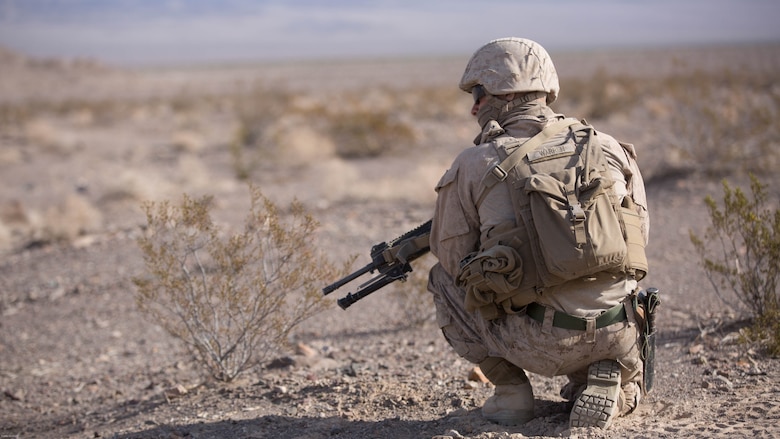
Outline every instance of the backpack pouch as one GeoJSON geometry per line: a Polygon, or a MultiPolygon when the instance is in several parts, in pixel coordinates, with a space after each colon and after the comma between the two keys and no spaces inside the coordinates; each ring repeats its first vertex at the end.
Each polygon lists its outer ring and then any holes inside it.
{"type": "MultiPolygon", "coordinates": [[[[574,167],[550,174],[534,174],[526,181],[525,190],[529,198],[532,221],[536,230],[544,263],[548,272],[558,280],[541,273],[547,287],[557,284],[604,271],[618,271],[622,268],[627,252],[620,221],[608,194],[607,187],[611,181],[600,177],[593,178],[587,185],[578,185],[578,168],[574,167]]],[[[599,171],[591,170],[591,176],[597,176],[599,171]]]]}

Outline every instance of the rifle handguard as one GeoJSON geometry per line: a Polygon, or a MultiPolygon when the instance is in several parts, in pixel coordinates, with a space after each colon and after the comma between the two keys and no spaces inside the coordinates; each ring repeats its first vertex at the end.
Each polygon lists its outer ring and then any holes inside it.
{"type": "Polygon", "coordinates": [[[324,288],[322,294],[327,295],[346,284],[369,272],[379,271],[379,275],[360,285],[354,293],[349,293],[337,302],[342,309],[346,309],[359,300],[379,289],[397,280],[406,280],[406,273],[413,271],[410,263],[430,251],[429,238],[432,220],[428,220],[427,222],[389,242],[383,242],[373,246],[371,250],[371,263],[324,288]]]}

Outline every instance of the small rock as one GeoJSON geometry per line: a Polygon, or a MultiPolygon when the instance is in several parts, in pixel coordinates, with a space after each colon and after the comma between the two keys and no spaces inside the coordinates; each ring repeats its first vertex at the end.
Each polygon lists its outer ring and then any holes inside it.
{"type": "Polygon", "coordinates": [[[283,394],[287,394],[289,391],[289,390],[286,386],[280,385],[281,386],[277,386],[273,389],[275,393],[283,394]]]}
{"type": "Polygon", "coordinates": [[[473,381],[468,381],[464,382],[463,388],[467,390],[475,390],[479,387],[478,386],[476,382],[472,380],[473,381]]]}
{"type": "Polygon", "coordinates": [[[733,345],[739,342],[740,338],[740,333],[738,332],[731,332],[725,336],[720,340],[720,344],[727,345],[733,345]]]}
{"type": "Polygon", "coordinates": [[[720,375],[715,375],[715,380],[720,382],[720,385],[718,386],[718,390],[725,391],[729,391],[733,390],[733,385],[731,381],[724,376],[720,375]]]}
{"type": "Polygon", "coordinates": [[[4,395],[14,401],[22,401],[24,398],[24,392],[20,390],[14,391],[10,390],[6,390],[2,392],[4,395]]]}
{"type": "Polygon", "coordinates": [[[309,358],[314,357],[317,355],[317,351],[314,349],[303,343],[298,343],[296,347],[296,353],[305,357],[309,358]]]}
{"type": "Polygon", "coordinates": [[[295,365],[295,359],[286,355],[285,357],[280,357],[273,360],[267,364],[267,369],[281,369],[288,368],[295,365]]]}
{"type": "Polygon", "coordinates": [[[689,348],[689,353],[693,355],[696,355],[702,352],[703,350],[703,345],[699,344],[695,345],[694,345],[689,348]]]}
{"type": "Polygon", "coordinates": [[[173,387],[166,389],[164,392],[165,397],[169,400],[179,398],[187,394],[188,390],[182,385],[180,384],[173,387]]]}
{"type": "Polygon", "coordinates": [[[446,431],[443,435],[437,435],[432,437],[432,439],[461,439],[465,437],[460,434],[460,433],[453,429],[446,431]]]}

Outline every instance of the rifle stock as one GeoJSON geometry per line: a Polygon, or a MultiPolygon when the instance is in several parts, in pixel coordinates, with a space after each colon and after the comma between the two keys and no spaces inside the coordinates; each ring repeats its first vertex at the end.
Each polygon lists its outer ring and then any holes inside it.
{"type": "Polygon", "coordinates": [[[336,302],[342,309],[346,309],[359,300],[397,280],[405,281],[408,273],[412,271],[411,262],[429,252],[429,238],[432,220],[430,220],[389,242],[384,242],[374,245],[371,250],[371,262],[362,268],[323,288],[323,294],[327,295],[367,273],[379,272],[379,274],[360,285],[354,293],[350,293],[336,302]]]}

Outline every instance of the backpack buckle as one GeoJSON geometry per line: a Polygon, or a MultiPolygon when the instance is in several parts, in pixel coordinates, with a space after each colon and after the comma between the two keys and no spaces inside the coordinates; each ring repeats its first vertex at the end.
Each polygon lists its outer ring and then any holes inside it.
{"type": "Polygon", "coordinates": [[[575,204],[567,206],[571,216],[571,222],[576,224],[582,222],[586,220],[586,215],[584,211],[579,203],[575,203],[575,204]]]}
{"type": "Polygon", "coordinates": [[[500,165],[496,165],[491,169],[491,173],[499,182],[503,181],[507,178],[508,174],[500,165]]]}
{"type": "Polygon", "coordinates": [[[570,213],[570,220],[572,224],[575,238],[578,247],[580,247],[587,243],[587,235],[585,229],[586,214],[579,203],[572,204],[569,204],[568,209],[570,213]]]}

